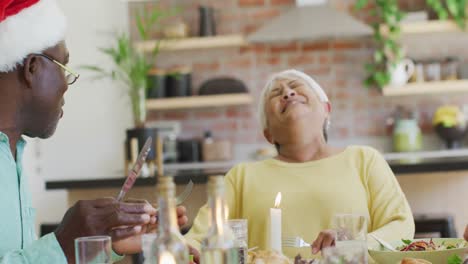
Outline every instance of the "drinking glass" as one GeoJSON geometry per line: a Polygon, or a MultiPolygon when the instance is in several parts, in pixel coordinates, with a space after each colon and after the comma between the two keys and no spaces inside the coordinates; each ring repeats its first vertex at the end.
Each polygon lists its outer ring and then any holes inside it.
{"type": "Polygon", "coordinates": [[[336,243],[336,249],[330,249],[330,264],[337,259],[342,259],[344,263],[368,263],[367,256],[367,221],[365,216],[356,214],[338,214],[333,217],[331,226],[337,232],[336,243]]]}
{"type": "Polygon", "coordinates": [[[337,241],[359,240],[363,241],[367,241],[367,222],[366,218],[362,215],[352,214],[338,214],[333,217],[331,226],[337,233],[337,241]]]}
{"type": "Polygon", "coordinates": [[[364,264],[368,263],[367,256],[367,250],[363,246],[362,242],[358,240],[352,241],[346,241],[337,245],[336,247],[329,247],[322,250],[323,259],[321,264],[364,264]]]}
{"type": "Polygon", "coordinates": [[[228,220],[228,225],[233,233],[234,241],[234,247],[237,249],[238,253],[239,264],[242,264],[247,263],[248,240],[248,223],[247,219],[231,219],[233,220],[228,220]]]}
{"type": "Polygon", "coordinates": [[[111,255],[111,236],[91,236],[89,237],[82,237],[75,239],[75,256],[76,264],[112,264],[111,255]]]}

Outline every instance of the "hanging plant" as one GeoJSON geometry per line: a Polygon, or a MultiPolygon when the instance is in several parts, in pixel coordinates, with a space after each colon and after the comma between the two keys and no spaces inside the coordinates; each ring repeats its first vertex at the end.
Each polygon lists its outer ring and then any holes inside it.
{"type": "MultiPolygon", "coordinates": [[[[373,55],[373,63],[369,63],[364,66],[369,75],[365,81],[365,85],[369,87],[373,86],[382,87],[389,83],[391,77],[390,72],[391,67],[395,67],[403,57],[403,51],[399,42],[401,29],[400,28],[400,22],[404,16],[404,13],[399,9],[397,0],[375,0],[375,8],[372,12],[377,22],[372,24],[374,31],[373,37],[377,47],[373,55]]],[[[356,4],[356,9],[361,9],[367,5],[370,0],[359,0],[356,4]]]]}
{"type": "MultiPolygon", "coordinates": [[[[373,62],[365,65],[368,76],[364,82],[367,87],[375,87],[382,88],[390,82],[392,69],[403,59],[404,55],[403,48],[399,42],[401,34],[401,30],[400,23],[404,16],[404,12],[399,9],[397,0],[373,0],[374,9],[370,11],[377,22],[371,23],[374,30],[373,38],[376,44],[376,49],[373,55],[373,62]]],[[[468,0],[446,0],[445,5],[439,0],[426,0],[428,5],[437,13],[439,19],[444,20],[448,18],[450,14],[459,26],[464,29],[466,25],[466,5],[468,0]]],[[[363,8],[369,4],[370,0],[358,0],[355,7],[359,10],[363,8]]]]}
{"type": "Polygon", "coordinates": [[[440,20],[445,20],[449,18],[449,14],[452,16],[453,20],[457,23],[460,28],[465,29],[466,27],[466,8],[467,0],[446,0],[445,5],[439,0],[426,0],[427,4],[435,11],[437,15],[440,20]]]}

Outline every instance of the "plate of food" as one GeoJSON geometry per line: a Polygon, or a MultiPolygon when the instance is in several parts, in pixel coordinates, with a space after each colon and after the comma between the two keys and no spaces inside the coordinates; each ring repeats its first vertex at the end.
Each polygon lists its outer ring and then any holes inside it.
{"type": "Polygon", "coordinates": [[[317,264],[320,262],[315,259],[303,259],[299,253],[294,259],[295,260],[290,259],[282,254],[275,251],[267,250],[253,250],[248,252],[248,259],[247,263],[250,264],[317,264]]]}
{"type": "Polygon", "coordinates": [[[462,259],[468,251],[468,243],[462,239],[452,238],[436,238],[432,239],[423,239],[407,240],[403,239],[399,241],[390,242],[390,244],[398,250],[397,252],[393,252],[383,248],[383,247],[370,248],[369,251],[370,256],[379,264],[394,264],[401,263],[405,259],[414,259],[425,260],[430,263],[435,264],[454,264],[463,263],[462,259]]]}

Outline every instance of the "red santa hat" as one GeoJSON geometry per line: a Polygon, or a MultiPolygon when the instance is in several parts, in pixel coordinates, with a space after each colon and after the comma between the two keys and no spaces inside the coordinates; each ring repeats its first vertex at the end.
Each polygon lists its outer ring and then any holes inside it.
{"type": "Polygon", "coordinates": [[[32,53],[40,53],[46,49],[54,46],[64,39],[66,27],[66,19],[54,0],[0,0],[0,72],[6,72],[14,70],[17,66],[21,64],[26,56],[32,53]]]}

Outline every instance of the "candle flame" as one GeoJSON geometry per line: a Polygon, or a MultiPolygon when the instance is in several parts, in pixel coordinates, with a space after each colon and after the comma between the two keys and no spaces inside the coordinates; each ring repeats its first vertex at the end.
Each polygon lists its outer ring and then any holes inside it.
{"type": "Polygon", "coordinates": [[[226,221],[229,219],[229,208],[227,204],[225,204],[225,206],[224,210],[225,214],[224,217],[226,221]]]}
{"type": "Polygon", "coordinates": [[[278,192],[278,193],[275,199],[275,206],[273,207],[278,208],[279,208],[281,202],[282,196],[281,192],[278,192]]]}
{"type": "Polygon", "coordinates": [[[175,258],[174,257],[171,253],[167,252],[163,252],[160,256],[160,260],[159,263],[164,264],[176,264],[175,258]]]}
{"type": "MultiPolygon", "coordinates": [[[[216,215],[216,223],[219,228],[223,228],[223,222],[225,221],[224,216],[224,212],[225,208],[223,208],[218,204],[222,202],[219,200],[216,201],[217,204],[215,213],[216,215]]],[[[219,231],[222,232],[222,229],[219,231]]]]}

